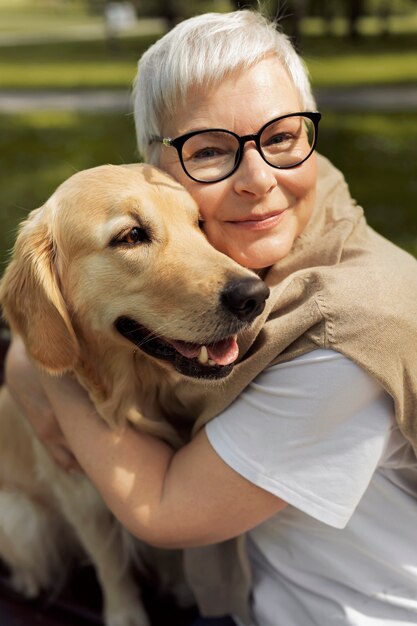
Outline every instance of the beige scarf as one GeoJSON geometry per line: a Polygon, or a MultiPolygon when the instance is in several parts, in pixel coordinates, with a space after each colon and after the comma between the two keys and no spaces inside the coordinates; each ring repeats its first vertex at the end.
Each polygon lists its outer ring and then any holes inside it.
{"type": "MultiPolygon", "coordinates": [[[[182,381],[175,390],[179,404],[190,417],[190,428],[194,435],[211,419],[227,407],[255,377],[267,367],[319,348],[333,349],[349,357],[376,378],[393,398],[399,427],[417,452],[417,340],[417,263],[415,259],[374,232],[366,223],[362,210],[351,198],[343,175],[320,155],[316,203],[311,220],[287,257],[269,269],[265,280],[272,290],[266,309],[240,343],[240,359],[227,381],[214,381],[203,387],[200,381],[182,381]]],[[[203,615],[237,614],[247,624],[250,620],[247,601],[250,588],[250,574],[242,538],[214,546],[187,550],[185,559],[188,577],[197,597],[203,615]]]]}

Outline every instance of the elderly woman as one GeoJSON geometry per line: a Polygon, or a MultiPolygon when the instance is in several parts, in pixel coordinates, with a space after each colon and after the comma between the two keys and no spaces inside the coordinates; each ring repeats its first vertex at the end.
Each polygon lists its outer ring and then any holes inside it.
{"type": "MultiPolygon", "coordinates": [[[[192,441],[176,452],[162,441],[128,429],[115,445],[114,435],[97,419],[85,393],[71,379],[53,379],[34,371],[17,340],[8,362],[8,384],[58,461],[64,464],[67,444],[121,522],[140,538],[158,546],[194,548],[222,542],[246,533],[246,550],[251,574],[250,616],[245,612],[236,577],[221,600],[210,586],[194,585],[203,614],[232,613],[236,622],[264,626],[311,626],[319,624],[384,625],[417,624],[417,552],[415,548],[415,523],[417,511],[416,414],[417,406],[417,358],[412,339],[417,329],[417,262],[366,226],[362,211],[351,199],[341,173],[315,151],[319,118],[303,64],[286,37],[257,13],[244,10],[228,14],[208,14],[182,22],[147,51],[140,62],[135,92],[135,116],[140,150],[145,157],[180,181],[199,203],[203,230],[213,246],[261,275],[272,291],[266,310],[254,327],[231,378],[205,392],[192,441]],[[116,465],[130,469],[137,477],[132,486],[129,472],[113,472],[116,465]]],[[[190,580],[197,552],[191,551],[190,580]]],[[[206,575],[204,557],[197,564],[206,575]]]]}

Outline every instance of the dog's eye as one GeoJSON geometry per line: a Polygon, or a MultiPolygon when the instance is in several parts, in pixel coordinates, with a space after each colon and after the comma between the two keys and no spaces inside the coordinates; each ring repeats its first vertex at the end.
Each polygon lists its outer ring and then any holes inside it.
{"type": "Polygon", "coordinates": [[[144,228],[134,227],[123,237],[122,241],[128,244],[133,245],[139,243],[145,242],[149,242],[149,237],[147,232],[144,228]]]}
{"type": "Polygon", "coordinates": [[[129,231],[117,236],[112,240],[111,245],[116,245],[123,244],[132,246],[143,243],[150,243],[150,237],[148,232],[145,228],[137,227],[132,227],[129,231]]]}

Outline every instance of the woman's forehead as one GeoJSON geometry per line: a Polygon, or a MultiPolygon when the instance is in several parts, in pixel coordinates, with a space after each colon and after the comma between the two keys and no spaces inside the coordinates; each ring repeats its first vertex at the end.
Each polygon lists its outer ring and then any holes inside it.
{"type": "Polygon", "coordinates": [[[225,128],[239,133],[256,131],[266,122],[275,117],[300,110],[300,99],[288,73],[276,57],[269,57],[251,67],[231,73],[214,86],[208,87],[200,86],[190,88],[184,101],[178,105],[164,125],[163,133],[172,137],[188,132],[210,128],[225,128]]]}

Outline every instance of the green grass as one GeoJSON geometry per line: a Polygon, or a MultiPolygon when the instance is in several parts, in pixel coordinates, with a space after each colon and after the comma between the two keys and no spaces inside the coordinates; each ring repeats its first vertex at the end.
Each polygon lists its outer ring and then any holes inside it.
{"type": "MultiPolygon", "coordinates": [[[[103,30],[102,38],[96,34],[92,40],[68,41],[0,46],[0,88],[22,89],[27,88],[44,89],[106,88],[128,88],[136,71],[136,64],[140,55],[157,37],[156,33],[143,36],[135,35],[122,38],[116,50],[110,49],[105,39],[103,30]]],[[[310,70],[314,85],[318,87],[379,84],[417,84],[417,35],[412,35],[402,35],[394,34],[387,38],[372,36],[365,37],[353,44],[345,38],[326,36],[305,36],[302,42],[302,52],[310,70]]],[[[77,31],[72,31],[75,38],[77,31]]]]}
{"type": "Polygon", "coordinates": [[[4,68],[0,62],[0,73],[2,77],[2,84],[4,89],[56,89],[61,90],[105,88],[116,89],[124,89],[129,87],[135,74],[135,63],[112,59],[105,63],[101,63],[84,61],[78,65],[76,62],[67,61],[63,62],[51,61],[45,64],[40,64],[32,60],[27,63],[24,69],[10,65],[4,68]]]}
{"type": "Polygon", "coordinates": [[[88,14],[86,4],[72,0],[64,2],[54,2],[38,0],[0,0],[0,32],[4,34],[29,35],[37,33],[51,34],[61,32],[66,29],[71,29],[100,26],[103,21],[101,16],[88,14]]]}
{"type": "Polygon", "coordinates": [[[29,88],[42,89],[109,88],[129,88],[135,74],[138,57],[154,41],[155,36],[131,37],[121,40],[117,50],[111,50],[104,40],[10,46],[0,49],[0,72],[2,88],[25,89],[29,88]]]}
{"type": "Polygon", "coordinates": [[[417,135],[417,112],[387,115],[368,113],[343,114],[324,112],[319,138],[319,150],[331,159],[334,164],[342,170],[350,186],[353,197],[364,207],[368,221],[377,231],[417,256],[417,179],[415,174],[417,135]]]}
{"type": "MultiPolygon", "coordinates": [[[[392,14],[384,24],[376,16],[370,15],[363,16],[358,23],[358,29],[361,34],[367,36],[378,36],[382,34],[382,27],[387,25],[390,33],[395,34],[409,34],[417,31],[417,11],[410,6],[407,11],[398,11],[391,5],[392,14]]],[[[328,27],[321,17],[309,17],[302,23],[302,32],[306,35],[322,36],[326,31],[328,27]]],[[[348,31],[348,24],[346,19],[342,16],[336,16],[330,24],[329,34],[339,36],[345,36],[348,31]]]]}
{"type": "MultiPolygon", "coordinates": [[[[106,163],[125,163],[137,160],[132,117],[117,114],[34,113],[33,114],[0,116],[0,132],[2,139],[3,154],[8,154],[0,170],[0,259],[2,267],[14,239],[17,225],[30,210],[40,206],[63,180],[78,170],[106,163]]],[[[363,114],[340,114],[324,112],[319,139],[319,150],[328,157],[344,172],[354,196],[365,209],[370,222],[378,231],[417,255],[417,216],[416,212],[417,182],[415,175],[415,147],[417,143],[417,113],[391,115],[363,114]]]]}
{"type": "Polygon", "coordinates": [[[417,35],[393,35],[387,38],[366,37],[353,44],[347,39],[331,37],[306,37],[302,42],[302,53],[311,74],[313,84],[318,87],[336,87],[387,84],[417,84],[417,35]]]}
{"type": "MultiPolygon", "coordinates": [[[[104,40],[54,43],[0,47],[0,65],[1,87],[17,89],[33,88],[39,89],[110,88],[124,89],[129,87],[135,74],[137,61],[142,52],[155,40],[156,35],[123,38],[115,51],[111,50],[104,40]]],[[[390,37],[386,43],[379,39],[368,38],[354,47],[343,39],[307,38],[303,44],[303,53],[316,87],[340,87],[350,85],[417,84],[417,37],[390,37]]]]}
{"type": "Polygon", "coordinates": [[[57,22],[63,18],[70,20],[88,19],[88,15],[86,9],[86,5],[81,2],[69,1],[71,2],[47,2],[40,0],[0,0],[0,13],[2,17],[2,21],[1,26],[2,30],[8,30],[9,27],[13,27],[13,30],[22,30],[33,29],[33,22],[37,20],[44,26],[45,22],[57,22]]]}
{"type": "Polygon", "coordinates": [[[130,163],[138,160],[133,121],[131,116],[119,114],[93,114],[61,113],[37,113],[21,115],[0,115],[0,134],[2,138],[2,152],[7,155],[7,159],[2,159],[0,173],[0,271],[14,240],[17,225],[26,216],[29,211],[43,204],[57,186],[76,171],[105,163],[130,163]]]}
{"type": "Polygon", "coordinates": [[[406,84],[417,85],[417,50],[413,52],[385,53],[378,53],[364,57],[364,55],[351,53],[342,58],[328,57],[306,58],[313,84],[320,87],[370,86],[390,84],[406,84]]]}

